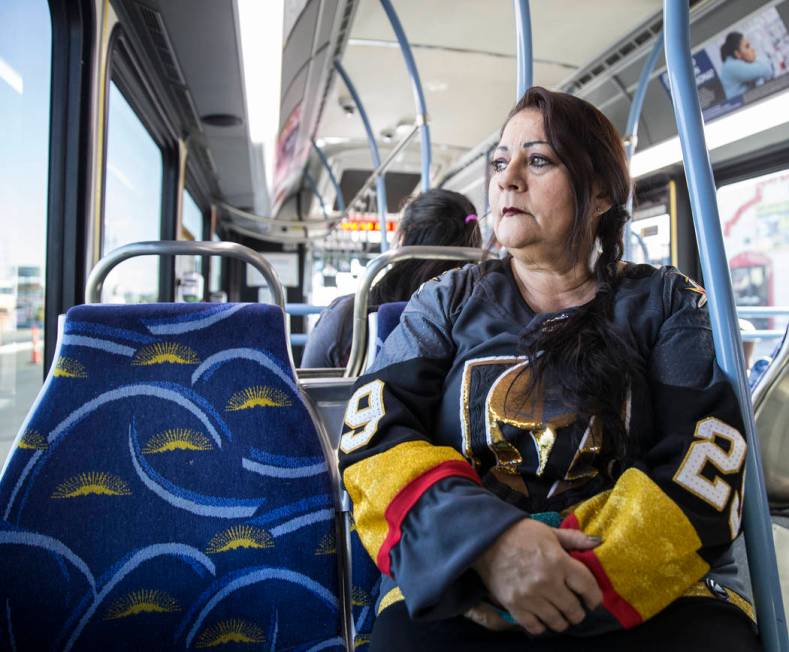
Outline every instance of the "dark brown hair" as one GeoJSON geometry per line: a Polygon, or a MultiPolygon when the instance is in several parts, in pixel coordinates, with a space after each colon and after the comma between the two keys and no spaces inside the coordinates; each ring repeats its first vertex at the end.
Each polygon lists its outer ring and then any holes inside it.
{"type": "Polygon", "coordinates": [[[569,318],[559,321],[553,320],[536,334],[520,336],[520,351],[531,359],[531,378],[528,389],[532,392],[547,372],[551,383],[558,383],[565,401],[580,417],[601,419],[604,430],[604,450],[618,457],[625,457],[635,451],[635,446],[628,440],[622,417],[622,410],[631,379],[636,370],[635,357],[628,342],[614,329],[612,320],[614,297],[618,283],[618,264],[622,257],[624,227],[629,217],[625,207],[630,187],[630,177],[621,137],[607,118],[591,104],[568,94],[549,91],[541,87],[531,87],[508,115],[508,121],[522,110],[535,109],[542,113],[546,138],[567,170],[574,193],[575,212],[568,243],[571,260],[576,263],[587,251],[593,237],[600,250],[593,267],[598,289],[593,301],[569,313],[569,318]],[[611,206],[599,219],[596,232],[591,232],[594,188],[611,206]]]}
{"type": "MultiPolygon", "coordinates": [[[[471,247],[481,247],[481,235],[474,205],[464,195],[450,190],[435,188],[421,193],[407,203],[402,211],[398,232],[402,246],[429,245],[471,247]],[[474,219],[466,219],[473,214],[474,219]]],[[[371,289],[370,305],[379,305],[383,303],[408,300],[422,284],[448,270],[464,264],[460,261],[434,260],[419,260],[403,260],[395,264],[382,280],[371,289]]]]}

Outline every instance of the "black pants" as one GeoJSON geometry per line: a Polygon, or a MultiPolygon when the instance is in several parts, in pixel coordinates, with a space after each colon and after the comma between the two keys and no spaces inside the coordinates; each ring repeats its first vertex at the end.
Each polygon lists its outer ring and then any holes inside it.
{"type": "Polygon", "coordinates": [[[634,629],[609,633],[594,637],[579,637],[561,636],[544,639],[531,639],[518,632],[494,633],[463,617],[431,622],[415,622],[410,619],[402,601],[385,609],[374,623],[370,652],[438,652],[446,650],[453,652],[475,651],[518,652],[707,652],[759,652],[761,647],[750,620],[733,605],[705,600],[688,599],[677,601],[655,617],[634,629]]]}

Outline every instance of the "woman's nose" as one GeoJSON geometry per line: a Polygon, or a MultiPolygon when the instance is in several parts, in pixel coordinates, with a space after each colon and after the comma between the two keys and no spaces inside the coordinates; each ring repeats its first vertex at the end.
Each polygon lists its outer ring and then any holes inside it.
{"type": "Polygon", "coordinates": [[[498,184],[502,190],[521,191],[525,190],[527,185],[524,176],[518,166],[513,163],[515,162],[511,162],[499,175],[498,184]]]}

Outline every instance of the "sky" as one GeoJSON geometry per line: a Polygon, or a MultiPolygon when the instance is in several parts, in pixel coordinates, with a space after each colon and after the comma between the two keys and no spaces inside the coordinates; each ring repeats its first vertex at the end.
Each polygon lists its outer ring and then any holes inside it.
{"type": "Polygon", "coordinates": [[[0,5],[0,208],[0,224],[3,236],[0,240],[0,281],[7,277],[9,266],[26,265],[42,266],[45,258],[45,227],[48,167],[49,105],[51,42],[51,24],[47,0],[1,0],[0,5]]]}

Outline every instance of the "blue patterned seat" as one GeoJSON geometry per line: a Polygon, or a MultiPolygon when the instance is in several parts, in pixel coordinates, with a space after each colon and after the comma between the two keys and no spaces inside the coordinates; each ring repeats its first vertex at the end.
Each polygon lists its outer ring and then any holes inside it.
{"type": "Polygon", "coordinates": [[[0,650],[172,650],[228,646],[233,649],[306,650],[344,649],[333,475],[308,408],[297,386],[286,345],[283,315],[278,307],[252,304],[158,304],[142,306],[81,305],[68,312],[52,371],[18,438],[0,484],[0,650]]]}

